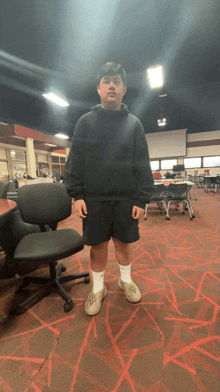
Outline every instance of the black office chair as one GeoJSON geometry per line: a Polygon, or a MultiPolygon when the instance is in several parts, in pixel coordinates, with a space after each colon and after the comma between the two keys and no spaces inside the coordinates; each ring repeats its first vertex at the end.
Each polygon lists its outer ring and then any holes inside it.
{"type": "MultiPolygon", "coordinates": [[[[5,199],[7,198],[7,194],[8,190],[11,185],[11,182],[7,180],[8,181],[4,181],[0,182],[0,198],[5,199]]],[[[0,252],[3,252],[4,250],[0,242],[0,252]]]]}
{"type": "MultiPolygon", "coordinates": [[[[153,193],[151,197],[151,203],[157,203],[157,204],[161,214],[163,212],[162,207],[163,204],[164,206],[167,218],[167,216],[168,212],[166,202],[164,196],[165,192],[166,194],[166,189],[163,183],[158,185],[154,185],[154,189],[153,193]]],[[[145,205],[144,220],[146,220],[148,204],[145,205]]]]}
{"type": "MultiPolygon", "coordinates": [[[[5,279],[9,279],[15,276],[15,274],[20,274],[21,270],[20,268],[16,270],[14,268],[10,269],[7,260],[10,256],[18,243],[25,235],[30,234],[36,232],[40,232],[40,229],[38,225],[34,225],[28,224],[22,221],[20,214],[18,206],[10,215],[6,222],[3,225],[0,231],[0,252],[5,252],[5,259],[1,260],[0,271],[0,278],[5,279]]],[[[1,198],[6,198],[14,201],[17,203],[18,199],[18,195],[17,191],[18,187],[18,181],[15,179],[11,179],[4,182],[2,188],[1,187],[2,192],[1,196],[4,196],[1,198]]]]}
{"type": "Polygon", "coordinates": [[[169,184],[168,189],[169,194],[167,197],[167,204],[168,214],[169,212],[169,207],[171,202],[176,202],[176,206],[181,202],[183,202],[183,209],[182,214],[184,214],[187,205],[190,217],[190,220],[194,220],[192,219],[196,217],[193,214],[193,212],[191,204],[188,198],[188,185],[186,184],[169,184]]]}
{"type": "Polygon", "coordinates": [[[81,278],[84,278],[84,283],[89,283],[90,277],[88,271],[67,276],[61,276],[61,272],[65,272],[66,268],[63,264],[59,264],[56,270],[57,262],[80,251],[84,248],[84,243],[80,234],[72,229],[65,229],[57,230],[57,224],[71,215],[72,204],[71,199],[67,194],[64,184],[56,183],[41,183],[39,184],[27,185],[18,189],[18,204],[22,220],[27,223],[39,225],[41,232],[29,234],[25,236],[18,242],[10,261],[12,263],[33,262],[37,262],[49,265],[50,273],[50,277],[34,277],[24,276],[23,283],[17,292],[22,294],[27,292],[27,287],[30,283],[43,284],[40,290],[33,294],[12,311],[13,314],[20,314],[25,312],[31,303],[37,302],[49,293],[54,286],[57,290],[65,302],[64,307],[65,312],[69,312],[74,305],[71,299],[67,294],[61,284],[67,282],[81,278]],[[47,231],[45,225],[50,226],[50,231],[47,231]]]}
{"type": "Polygon", "coordinates": [[[0,198],[5,199],[6,199],[7,193],[10,183],[9,181],[4,181],[0,182],[0,198]]]}

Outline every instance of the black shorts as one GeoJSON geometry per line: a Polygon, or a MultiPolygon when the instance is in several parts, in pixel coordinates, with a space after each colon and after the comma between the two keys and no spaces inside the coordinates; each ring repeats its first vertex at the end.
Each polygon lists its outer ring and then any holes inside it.
{"type": "Polygon", "coordinates": [[[113,237],[124,243],[130,243],[139,240],[140,236],[139,234],[138,219],[132,218],[133,201],[125,200],[120,200],[118,201],[97,201],[86,202],[87,210],[87,217],[82,219],[83,227],[83,240],[86,245],[93,246],[109,240],[113,237]]]}

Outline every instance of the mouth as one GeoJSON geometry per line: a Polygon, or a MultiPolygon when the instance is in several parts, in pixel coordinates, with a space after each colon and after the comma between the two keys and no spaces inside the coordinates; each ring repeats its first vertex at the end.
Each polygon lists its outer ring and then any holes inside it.
{"type": "Polygon", "coordinates": [[[115,96],[116,94],[112,92],[111,92],[106,95],[115,96]]]}

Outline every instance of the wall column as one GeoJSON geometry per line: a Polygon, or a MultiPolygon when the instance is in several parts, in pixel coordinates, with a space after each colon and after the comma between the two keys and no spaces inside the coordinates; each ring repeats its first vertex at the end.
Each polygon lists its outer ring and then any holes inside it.
{"type": "Polygon", "coordinates": [[[33,139],[29,138],[26,138],[27,156],[27,174],[31,176],[32,178],[36,178],[36,172],[35,161],[35,157],[34,146],[33,139]]]}
{"type": "Polygon", "coordinates": [[[67,160],[70,150],[69,146],[68,148],[67,146],[65,149],[66,160],[67,160]]]}

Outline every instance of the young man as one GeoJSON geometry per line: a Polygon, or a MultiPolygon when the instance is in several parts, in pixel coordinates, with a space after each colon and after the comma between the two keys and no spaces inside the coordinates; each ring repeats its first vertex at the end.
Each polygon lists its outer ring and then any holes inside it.
{"type": "Polygon", "coordinates": [[[153,178],[156,179],[160,179],[161,177],[161,172],[160,174],[159,170],[155,170],[157,171],[153,174],[153,178]]]}
{"type": "Polygon", "coordinates": [[[78,216],[83,219],[83,238],[86,245],[91,246],[90,255],[93,280],[93,288],[85,303],[85,312],[90,316],[98,313],[101,307],[103,298],[107,295],[107,289],[104,283],[104,273],[107,261],[109,240],[112,238],[115,248],[116,258],[119,264],[120,274],[118,285],[123,290],[128,301],[135,303],[141,301],[141,292],[131,278],[131,253],[130,244],[140,238],[138,224],[138,220],[144,212],[145,204],[149,203],[153,190],[154,184],[149,159],[148,148],[142,124],[137,117],[129,113],[127,106],[121,102],[126,92],[126,74],[121,65],[114,63],[106,63],[99,70],[97,91],[102,103],[94,106],[91,111],[83,115],[78,121],[75,128],[70,151],[66,164],[64,176],[64,181],[68,194],[75,199],[75,209],[78,216]]]}

